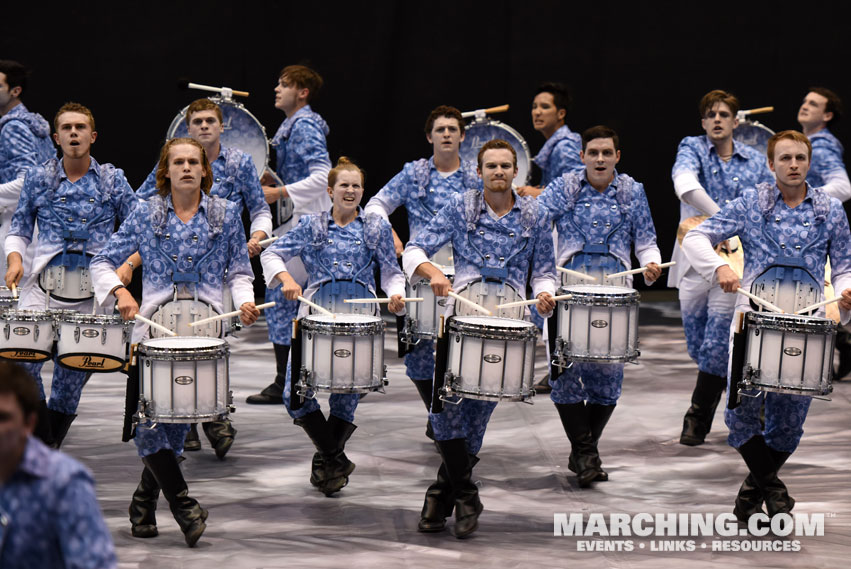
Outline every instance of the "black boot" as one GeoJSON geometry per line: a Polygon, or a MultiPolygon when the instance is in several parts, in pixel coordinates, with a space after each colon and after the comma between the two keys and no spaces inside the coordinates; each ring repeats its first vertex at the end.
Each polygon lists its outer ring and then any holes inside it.
{"type": "Polygon", "coordinates": [[[837,330],[835,345],[839,356],[839,361],[834,376],[834,381],[840,380],[851,372],[851,333],[840,325],[837,330]]]}
{"type": "MultiPolygon", "coordinates": [[[[738,449],[751,473],[752,481],[761,492],[765,503],[768,515],[773,516],[779,513],[788,513],[793,509],[795,501],[789,495],[786,487],[777,475],[779,468],[776,464],[772,451],[766,444],[764,439],[760,434],[750,439],[738,449]]],[[[778,459],[783,458],[778,453],[778,459]]]]}
{"type": "Polygon", "coordinates": [[[183,532],[188,546],[193,547],[197,542],[206,528],[205,520],[209,517],[207,510],[203,509],[196,500],[189,496],[187,486],[174,453],[169,449],[164,449],[142,459],[145,465],[151,472],[169,503],[172,514],[183,532]]]}
{"type": "Polygon", "coordinates": [[[43,442],[47,446],[52,446],[51,421],[49,415],[46,400],[40,400],[37,410],[37,422],[34,435],[43,442]]]}
{"type": "Polygon", "coordinates": [[[203,429],[215,452],[218,459],[223,460],[233,443],[237,430],[233,427],[232,422],[228,419],[222,419],[224,420],[202,423],[203,429]]]}
{"type": "MultiPolygon", "coordinates": [[[[616,406],[610,405],[588,404],[587,407],[589,412],[592,440],[596,449],[602,433],[610,418],[616,406]]],[[[594,481],[609,481],[608,473],[600,467],[597,475],[594,481]]]]}
{"type": "MultiPolygon", "coordinates": [[[[741,486],[735,502],[734,513],[739,521],[747,523],[750,516],[759,513],[765,513],[762,507],[763,499],[763,495],[761,490],[757,485],[753,475],[749,473],[747,477],[741,486]]],[[[778,472],[792,453],[778,451],[768,446],[769,452],[772,457],[775,468],[778,472]]]]}
{"type": "Polygon", "coordinates": [[[143,538],[149,538],[158,536],[155,513],[160,492],[160,488],[150,470],[146,466],[142,472],[140,482],[133,496],[129,509],[129,516],[131,523],[131,532],[134,537],[143,538]]]}
{"type": "Polygon", "coordinates": [[[74,414],[66,414],[47,408],[47,414],[51,436],[51,441],[49,446],[54,449],[59,449],[66,436],[71,425],[77,416],[74,414]]]}
{"type": "Polygon", "coordinates": [[[266,387],[258,394],[254,394],[247,397],[246,403],[251,404],[282,404],[290,346],[288,345],[273,344],[276,362],[276,376],[274,382],[266,387]]]}
{"type": "Polygon", "coordinates": [[[554,403],[557,409],[566,434],[571,444],[573,457],[574,457],[572,470],[576,472],[580,488],[588,488],[601,472],[601,463],[591,431],[589,411],[584,402],[570,404],[564,404],[554,403]]]}
{"type": "Polygon", "coordinates": [[[699,371],[696,385],[692,395],[691,405],[684,418],[683,427],[679,444],[690,446],[696,446],[704,443],[705,437],[710,431],[716,409],[727,384],[727,378],[699,371]]]}
{"type": "Polygon", "coordinates": [[[184,451],[199,451],[201,448],[201,444],[197,429],[197,423],[193,423],[190,425],[190,429],[185,438],[184,445],[184,451]]]}
{"type": "MultiPolygon", "coordinates": [[[[320,458],[312,464],[311,483],[328,496],[342,488],[355,467],[345,456],[344,451],[338,451],[338,443],[332,430],[321,411],[317,410],[307,414],[303,417],[294,420],[295,424],[303,428],[315,446],[320,458]]],[[[354,425],[347,423],[350,427],[349,437],[354,430],[354,425]]]]}
{"type": "Polygon", "coordinates": [[[451,515],[454,508],[454,501],[451,484],[448,477],[445,464],[441,463],[437,476],[437,480],[427,489],[418,527],[418,531],[428,533],[439,532],[445,530],[446,518],[451,515]]]}
{"type": "Polygon", "coordinates": [[[345,487],[349,480],[349,476],[355,468],[355,464],[351,462],[345,454],[345,445],[357,427],[352,423],[345,421],[334,415],[330,415],[327,421],[327,425],[332,437],[336,444],[331,462],[325,465],[328,478],[323,490],[327,494],[333,493],[345,487]]]}
{"type": "Polygon", "coordinates": [[[455,536],[460,539],[472,534],[478,527],[478,518],[484,508],[479,499],[477,486],[471,481],[472,469],[472,462],[468,453],[465,439],[452,439],[445,441],[436,441],[438,446],[452,490],[455,513],[455,536]]]}
{"type": "MultiPolygon", "coordinates": [[[[427,411],[431,411],[431,405],[433,394],[433,384],[432,380],[412,380],[417,389],[419,394],[425,405],[427,411]]],[[[434,441],[434,435],[432,426],[429,420],[427,418],[427,425],[425,433],[426,437],[434,441]]]]}

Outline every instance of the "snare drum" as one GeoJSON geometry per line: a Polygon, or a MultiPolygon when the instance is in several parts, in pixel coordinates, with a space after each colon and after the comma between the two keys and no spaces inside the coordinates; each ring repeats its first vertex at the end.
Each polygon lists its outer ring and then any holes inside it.
{"type": "Polygon", "coordinates": [[[733,132],[733,138],[740,143],[750,146],[764,155],[766,154],[768,141],[775,134],[774,131],[757,121],[742,120],[733,132]]]}
{"type": "Polygon", "coordinates": [[[755,388],[762,391],[814,396],[825,396],[833,391],[831,383],[836,326],[831,319],[784,314],[756,312],[747,312],[746,317],[747,327],[743,389],[755,388]]]}
{"type": "MultiPolygon", "coordinates": [[[[212,306],[200,301],[184,299],[169,302],[159,308],[152,316],[151,320],[173,331],[179,336],[193,336],[217,338],[222,337],[222,320],[217,320],[198,326],[189,326],[189,323],[207,318],[219,315],[212,306]]],[[[151,326],[150,333],[153,338],[167,337],[166,334],[151,326]]]]}
{"type": "Polygon", "coordinates": [[[481,316],[463,316],[450,318],[448,328],[447,384],[443,391],[446,397],[457,395],[464,398],[498,401],[505,399],[513,401],[524,401],[534,396],[534,356],[537,331],[533,323],[506,318],[481,316]]]}
{"type": "MultiPolygon", "coordinates": [[[[430,280],[419,278],[412,283],[408,283],[406,289],[406,297],[423,297],[423,302],[413,302],[406,304],[409,313],[406,319],[406,329],[404,335],[408,342],[424,339],[430,341],[436,339],[440,318],[445,312],[445,307],[448,297],[436,297],[430,285],[430,280]]],[[[446,266],[443,270],[444,276],[452,282],[454,276],[454,268],[446,266]]]]}
{"type": "MultiPolygon", "coordinates": [[[[520,306],[496,309],[497,305],[507,303],[521,301],[525,299],[507,282],[478,280],[470,283],[456,293],[470,300],[489,310],[496,316],[521,320],[525,314],[525,306],[520,306]]],[[[463,302],[456,300],[454,305],[455,315],[464,316],[482,315],[482,313],[463,302]]]]}
{"type": "Polygon", "coordinates": [[[57,322],[57,361],[62,366],[71,369],[89,372],[110,372],[120,370],[127,362],[127,350],[132,322],[125,322],[120,315],[96,315],[74,313],[57,322]]]}
{"type": "Polygon", "coordinates": [[[0,347],[0,358],[17,361],[42,362],[50,359],[55,337],[55,327],[54,316],[48,311],[13,310],[8,310],[0,316],[0,322],[2,337],[2,347],[0,347]]]}
{"type": "Polygon", "coordinates": [[[556,310],[558,335],[552,363],[560,367],[568,367],[571,361],[601,363],[629,362],[637,359],[640,354],[638,347],[638,316],[639,294],[636,290],[624,287],[597,285],[578,285],[559,289],[558,295],[571,294],[572,298],[558,301],[556,310]]]}
{"type": "Polygon", "coordinates": [[[18,298],[14,297],[11,290],[4,286],[0,286],[0,315],[8,310],[13,310],[17,308],[18,298]]]}
{"type": "Polygon", "coordinates": [[[348,394],[382,391],[387,382],[384,361],[384,342],[385,324],[379,317],[356,314],[337,314],[333,316],[315,314],[302,318],[300,322],[302,342],[302,367],[298,384],[300,396],[309,390],[348,394]]]}
{"type": "Polygon", "coordinates": [[[137,416],[139,422],[151,421],[166,423],[193,423],[219,420],[227,416],[232,402],[228,371],[229,349],[224,339],[200,337],[164,337],[144,340],[139,346],[140,394],[139,410],[137,416]]]}
{"type": "Polygon", "coordinates": [[[513,182],[514,186],[522,186],[528,183],[531,170],[531,156],[527,142],[515,129],[499,121],[485,118],[481,119],[476,118],[466,126],[464,139],[461,143],[459,152],[462,159],[477,164],[478,151],[486,142],[496,139],[503,139],[510,143],[517,155],[517,174],[513,182]]]}
{"type": "MultiPolygon", "coordinates": [[[[309,300],[334,314],[363,314],[372,316],[377,313],[377,305],[370,303],[345,303],[344,299],[357,298],[374,298],[375,296],[364,283],[358,281],[344,280],[328,281],[321,284],[309,300]]],[[[311,307],[309,311],[313,314],[319,312],[311,307]]]]}

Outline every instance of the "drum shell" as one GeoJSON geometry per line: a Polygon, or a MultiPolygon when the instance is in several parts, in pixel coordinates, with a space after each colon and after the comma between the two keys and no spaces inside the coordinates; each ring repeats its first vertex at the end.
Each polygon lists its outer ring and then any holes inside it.
{"type": "Polygon", "coordinates": [[[223,339],[200,337],[167,337],[144,340],[139,346],[140,410],[145,417],[155,422],[170,423],[195,423],[221,419],[228,414],[230,399],[228,366],[229,358],[229,347],[223,339]]]}
{"type": "MultiPolygon", "coordinates": [[[[219,319],[199,326],[189,326],[189,323],[219,315],[211,305],[204,302],[186,299],[182,299],[165,303],[151,316],[151,320],[175,332],[179,336],[186,336],[190,335],[200,337],[218,338],[222,337],[223,328],[227,326],[219,319]]],[[[165,333],[151,326],[150,331],[151,337],[155,338],[168,337],[165,333]]]]}
{"type": "Polygon", "coordinates": [[[609,363],[634,361],[639,356],[638,345],[638,318],[639,296],[637,291],[623,287],[596,285],[581,285],[559,289],[558,295],[573,294],[572,298],[558,301],[556,310],[558,335],[557,343],[562,361],[609,363]]]}
{"type": "Polygon", "coordinates": [[[47,267],[40,273],[38,281],[42,290],[49,292],[51,296],[62,300],[75,302],[89,299],[94,296],[89,269],[81,267],[71,270],[63,266],[55,265],[47,267]]]}
{"type": "Polygon", "coordinates": [[[817,396],[827,395],[832,392],[833,353],[836,333],[835,323],[830,319],[783,314],[756,312],[747,312],[746,316],[747,330],[745,353],[744,377],[748,387],[753,387],[762,391],[817,396]]]}
{"type": "Polygon", "coordinates": [[[534,396],[534,360],[537,331],[532,323],[505,318],[482,316],[452,317],[449,323],[447,332],[449,336],[447,362],[448,394],[454,394],[464,398],[497,401],[503,400],[524,401],[534,396]]]}
{"type": "Polygon", "coordinates": [[[300,322],[302,342],[302,366],[306,372],[306,384],[311,390],[345,394],[364,393],[384,389],[384,346],[385,324],[379,317],[354,314],[339,314],[336,318],[323,315],[313,315],[305,317],[300,322]]]}
{"type": "Polygon", "coordinates": [[[64,367],[80,371],[109,373],[123,368],[127,360],[127,343],[132,323],[123,321],[120,315],[103,315],[75,314],[56,322],[57,348],[57,362],[64,367]]]}
{"type": "MultiPolygon", "coordinates": [[[[444,314],[448,297],[437,297],[432,290],[428,279],[417,279],[406,284],[406,297],[423,298],[423,302],[415,302],[407,303],[408,315],[406,319],[407,332],[412,338],[431,340],[436,339],[440,317],[444,314]]],[[[454,278],[454,269],[444,268],[444,275],[452,282],[454,278]]]]}
{"type": "Polygon", "coordinates": [[[55,323],[53,315],[48,311],[8,310],[0,316],[0,358],[20,362],[43,362],[51,358],[52,351],[55,338],[55,323]]]}
{"type": "MultiPolygon", "coordinates": [[[[500,304],[515,302],[525,300],[509,283],[489,280],[478,280],[471,282],[456,292],[461,296],[470,300],[491,311],[494,316],[511,319],[522,320],[526,312],[526,307],[520,306],[505,308],[496,308],[500,304]]],[[[461,316],[481,316],[482,313],[465,303],[454,300],[454,314],[461,316]]]]}

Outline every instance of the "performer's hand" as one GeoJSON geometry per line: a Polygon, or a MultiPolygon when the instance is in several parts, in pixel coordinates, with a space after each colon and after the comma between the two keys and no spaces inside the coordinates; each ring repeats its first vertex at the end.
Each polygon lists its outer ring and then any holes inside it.
{"type": "Polygon", "coordinates": [[[277,202],[280,198],[284,197],[288,197],[287,189],[283,186],[278,187],[272,186],[262,186],[264,194],[264,198],[267,203],[273,203],[277,202]]]}
{"type": "Polygon", "coordinates": [[[135,316],[139,311],[139,306],[129,291],[123,287],[119,287],[114,290],[113,293],[117,301],[116,307],[117,307],[122,317],[126,321],[133,320],[135,316]]]}
{"type": "Polygon", "coordinates": [[[645,283],[649,285],[655,282],[662,275],[662,270],[657,263],[653,262],[649,262],[646,266],[647,267],[643,273],[645,283]]]}
{"type": "Polygon", "coordinates": [[[13,285],[17,286],[19,283],[23,275],[23,267],[21,253],[13,252],[8,255],[8,267],[5,276],[5,280],[7,288],[11,289],[13,285]]]}
{"type": "Polygon", "coordinates": [[[245,326],[249,326],[256,322],[256,321],[260,315],[260,311],[256,307],[254,302],[245,302],[240,307],[240,320],[245,326]]]}
{"type": "Polygon", "coordinates": [[[542,193],[544,188],[532,186],[522,186],[517,188],[517,194],[521,196],[530,196],[536,198],[542,193]]]}
{"type": "Polygon", "coordinates": [[[397,257],[401,257],[404,250],[404,244],[398,236],[394,228],[392,232],[394,243],[395,252],[397,257]]]}
{"type": "Polygon", "coordinates": [[[846,288],[848,289],[843,290],[841,294],[842,299],[838,303],[840,307],[845,310],[851,310],[851,288],[846,288]]]}
{"type": "Polygon", "coordinates": [[[251,237],[247,242],[247,246],[249,257],[254,257],[262,252],[262,248],[259,243],[260,239],[256,237],[251,237]]]}
{"type": "Polygon", "coordinates": [[[548,292],[543,292],[538,294],[536,298],[538,301],[535,306],[539,314],[543,316],[553,311],[556,305],[556,301],[552,299],[552,295],[548,292]]]}
{"type": "Polygon", "coordinates": [[[133,269],[125,262],[119,267],[114,271],[124,286],[129,285],[132,279],[133,269]]]}
{"type": "Polygon", "coordinates": [[[735,293],[740,286],[740,281],[738,276],[729,265],[724,264],[716,269],[716,275],[718,279],[719,285],[726,293],[735,293]]]}
{"type": "Polygon", "coordinates": [[[267,167],[260,178],[260,182],[262,186],[274,186],[277,182],[267,167]]]}
{"type": "Polygon", "coordinates": [[[278,280],[280,280],[282,284],[282,295],[288,300],[294,301],[298,299],[298,296],[302,296],[302,287],[290,276],[288,272],[282,272],[277,275],[278,280]]]}
{"type": "Polygon", "coordinates": [[[388,304],[388,308],[391,313],[397,314],[403,310],[405,306],[405,303],[402,299],[402,295],[397,294],[390,297],[391,300],[388,304]]]}
{"type": "Polygon", "coordinates": [[[430,280],[430,285],[435,296],[445,297],[451,289],[451,282],[442,274],[434,275],[430,280]]]}

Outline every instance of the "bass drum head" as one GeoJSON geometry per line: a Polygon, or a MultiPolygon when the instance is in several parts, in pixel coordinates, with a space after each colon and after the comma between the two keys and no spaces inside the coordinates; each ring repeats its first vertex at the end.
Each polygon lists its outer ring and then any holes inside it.
{"type": "MultiPolygon", "coordinates": [[[[236,148],[250,155],[257,170],[258,176],[262,176],[266,168],[269,152],[269,148],[265,130],[262,124],[240,103],[216,96],[208,98],[222,109],[224,131],[220,138],[221,146],[236,148]]],[[[167,139],[182,137],[188,137],[188,129],[185,119],[188,106],[183,108],[173,120],[167,132],[167,139]]]]}
{"type": "Polygon", "coordinates": [[[499,121],[488,119],[476,120],[466,126],[465,137],[460,146],[460,155],[462,159],[476,164],[479,150],[486,142],[496,139],[503,139],[510,143],[517,154],[517,165],[518,171],[513,183],[517,186],[527,185],[531,174],[531,156],[527,142],[515,129],[499,121]]]}
{"type": "Polygon", "coordinates": [[[740,122],[738,127],[733,130],[733,138],[740,143],[750,146],[764,155],[766,154],[768,141],[775,133],[767,127],[756,121],[750,121],[746,120],[740,122]]]}

